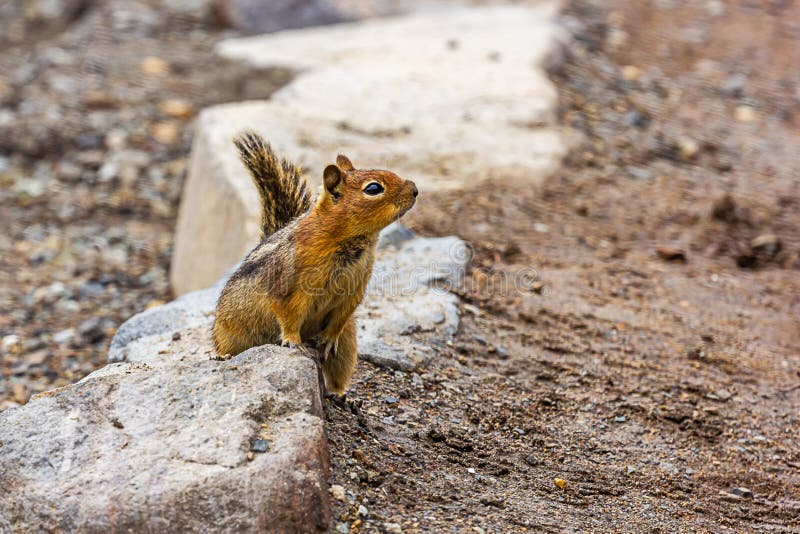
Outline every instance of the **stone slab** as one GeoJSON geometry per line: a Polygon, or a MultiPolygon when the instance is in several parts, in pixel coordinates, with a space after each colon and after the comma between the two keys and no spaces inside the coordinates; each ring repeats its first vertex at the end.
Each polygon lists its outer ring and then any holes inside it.
{"type": "Polygon", "coordinates": [[[281,347],[254,348],[229,361],[192,361],[165,366],[136,363],[112,364],[73,385],[36,397],[24,406],[0,411],[0,532],[75,531],[203,531],[211,527],[220,531],[321,531],[327,528],[329,517],[327,490],[327,449],[315,365],[308,359],[281,347]],[[257,439],[267,439],[270,450],[247,457],[257,439]]]}
{"type": "Polygon", "coordinates": [[[513,6],[444,9],[394,17],[224,41],[216,48],[222,59],[242,62],[257,70],[273,67],[288,68],[297,72],[292,82],[265,101],[228,104],[205,109],[198,118],[187,180],[180,207],[170,280],[177,295],[203,288],[215,282],[258,241],[259,208],[257,194],[230,141],[237,133],[248,128],[257,130],[281,152],[307,169],[312,182],[318,183],[323,168],[340,152],[348,154],[357,166],[387,168],[417,182],[423,203],[426,191],[466,189],[483,180],[504,179],[534,185],[557,167],[566,149],[559,134],[550,126],[556,104],[556,91],[541,67],[557,46],[554,2],[531,8],[513,6]]]}

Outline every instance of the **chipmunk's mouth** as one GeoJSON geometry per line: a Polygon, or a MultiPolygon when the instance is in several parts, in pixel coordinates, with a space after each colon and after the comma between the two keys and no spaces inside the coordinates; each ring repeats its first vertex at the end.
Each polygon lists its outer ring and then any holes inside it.
{"type": "Polygon", "coordinates": [[[416,198],[418,195],[418,191],[416,185],[412,182],[407,182],[411,187],[411,195],[404,198],[404,206],[400,207],[400,210],[394,219],[394,221],[398,220],[404,216],[416,203],[416,198]]]}
{"type": "Polygon", "coordinates": [[[401,218],[414,206],[415,202],[412,201],[411,204],[404,208],[400,210],[400,211],[396,216],[394,220],[395,221],[400,219],[401,218]]]}

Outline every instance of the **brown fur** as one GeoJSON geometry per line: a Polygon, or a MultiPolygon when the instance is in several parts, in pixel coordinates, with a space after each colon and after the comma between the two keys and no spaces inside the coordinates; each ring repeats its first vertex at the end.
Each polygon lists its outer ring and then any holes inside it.
{"type": "Polygon", "coordinates": [[[383,228],[400,217],[414,205],[417,192],[415,184],[386,170],[357,170],[346,156],[338,155],[336,164],[326,167],[319,196],[311,208],[304,186],[296,184],[302,177],[290,169],[298,169],[285,161],[279,166],[270,146],[254,133],[247,133],[246,151],[236,142],[258,187],[265,210],[276,209],[279,216],[263,214],[265,237],[247,256],[225,286],[218,302],[213,331],[215,347],[220,355],[235,355],[249,348],[267,343],[295,345],[307,353],[310,347],[318,350],[327,387],[332,392],[342,395],[350,380],[357,361],[356,327],[353,313],[363,297],[373,266],[378,235],[383,228]],[[364,192],[363,187],[377,181],[385,190],[373,196],[364,192]],[[291,212],[300,216],[292,220],[284,220],[291,212]],[[275,202],[288,204],[275,208],[275,202]]]}

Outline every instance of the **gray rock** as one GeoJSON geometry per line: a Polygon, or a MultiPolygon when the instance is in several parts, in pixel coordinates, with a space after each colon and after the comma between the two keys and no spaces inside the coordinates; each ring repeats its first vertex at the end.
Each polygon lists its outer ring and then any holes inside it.
{"type": "Polygon", "coordinates": [[[224,279],[208,289],[189,293],[167,304],[139,313],[121,325],[111,342],[108,357],[108,362],[135,361],[146,361],[158,358],[157,344],[161,341],[172,338],[172,334],[181,330],[195,328],[199,326],[209,327],[213,319],[213,314],[217,300],[224,284],[224,279]]]}
{"type": "Polygon", "coordinates": [[[747,77],[742,73],[734,73],[727,78],[722,87],[722,93],[727,96],[732,97],[740,97],[743,95],[747,81],[747,77]]]}
{"type": "Polygon", "coordinates": [[[410,336],[417,334],[434,333],[436,337],[448,337],[455,333],[459,325],[458,298],[447,290],[457,286],[462,282],[469,257],[469,252],[465,242],[457,238],[417,238],[404,242],[400,247],[381,250],[370,281],[365,301],[357,312],[359,333],[359,353],[362,358],[380,366],[406,371],[417,369],[425,365],[433,355],[432,349],[410,336]]]}
{"type": "Polygon", "coordinates": [[[104,322],[102,318],[96,317],[95,318],[91,318],[84,321],[78,326],[77,331],[78,338],[80,339],[81,344],[91,344],[99,341],[105,337],[104,322]]]}
{"type": "Polygon", "coordinates": [[[326,529],[329,522],[327,487],[327,455],[317,374],[312,360],[280,347],[254,348],[227,362],[195,361],[160,367],[139,363],[111,364],[75,384],[34,398],[26,406],[6,408],[0,415],[0,531],[159,531],[164,530],[201,531],[213,526],[224,531],[309,531],[326,529]],[[269,434],[269,450],[249,456],[252,447],[269,434]]]}
{"type": "Polygon", "coordinates": [[[433,355],[430,347],[414,341],[411,335],[427,333],[441,339],[454,335],[459,325],[458,297],[448,291],[462,283],[468,259],[466,243],[456,237],[438,238],[418,238],[404,242],[398,250],[383,250],[376,264],[365,301],[358,313],[360,329],[359,346],[362,357],[377,364],[401,370],[419,369],[433,355]]]}
{"type": "Polygon", "coordinates": [[[53,335],[53,340],[54,342],[62,345],[68,343],[74,339],[75,335],[75,331],[72,327],[58,332],[53,335]]]}
{"type": "Polygon", "coordinates": [[[251,33],[268,33],[286,29],[292,29],[336,23],[354,19],[352,15],[329,0],[217,0],[215,4],[225,23],[237,29],[251,33]]]}
{"type": "Polygon", "coordinates": [[[730,493],[739,497],[747,499],[752,499],[753,495],[752,491],[748,488],[744,487],[736,487],[731,490],[730,493]]]}

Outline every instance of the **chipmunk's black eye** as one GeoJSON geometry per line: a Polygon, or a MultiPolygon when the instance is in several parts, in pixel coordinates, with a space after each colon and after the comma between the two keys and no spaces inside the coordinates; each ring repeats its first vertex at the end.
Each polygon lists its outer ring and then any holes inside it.
{"type": "Polygon", "coordinates": [[[379,194],[384,191],[384,187],[379,183],[375,182],[371,182],[362,190],[368,195],[374,196],[379,194]]]}

